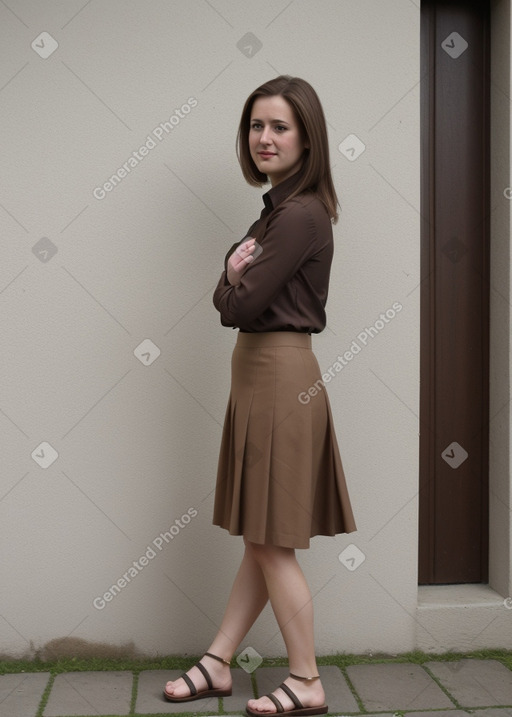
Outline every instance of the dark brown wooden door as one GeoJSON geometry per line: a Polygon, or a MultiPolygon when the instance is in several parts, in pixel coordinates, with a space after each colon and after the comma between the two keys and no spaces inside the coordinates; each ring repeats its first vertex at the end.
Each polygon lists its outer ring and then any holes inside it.
{"type": "Polygon", "coordinates": [[[488,540],[488,407],[489,235],[489,5],[484,0],[463,2],[424,0],[421,10],[422,217],[421,320],[419,583],[426,584],[487,582],[488,540]]]}

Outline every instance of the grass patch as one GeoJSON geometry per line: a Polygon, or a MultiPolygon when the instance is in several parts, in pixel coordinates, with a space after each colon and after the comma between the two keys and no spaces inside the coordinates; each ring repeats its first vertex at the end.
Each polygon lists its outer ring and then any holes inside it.
{"type": "MultiPolygon", "coordinates": [[[[126,670],[137,674],[145,670],[157,670],[162,669],[187,671],[201,656],[190,656],[170,655],[170,656],[147,658],[88,658],[61,657],[55,660],[45,661],[39,659],[7,660],[0,660],[0,674],[49,672],[55,675],[66,672],[81,671],[111,671],[126,670]]],[[[317,657],[318,666],[335,665],[342,669],[352,665],[384,663],[411,663],[420,665],[432,661],[456,661],[462,659],[490,659],[499,661],[512,671],[512,650],[487,649],[470,652],[426,653],[418,651],[396,654],[377,653],[373,654],[336,654],[317,657]]],[[[287,658],[266,658],[260,667],[287,666],[287,658]]],[[[238,668],[236,660],[232,660],[232,667],[238,668]]]]}

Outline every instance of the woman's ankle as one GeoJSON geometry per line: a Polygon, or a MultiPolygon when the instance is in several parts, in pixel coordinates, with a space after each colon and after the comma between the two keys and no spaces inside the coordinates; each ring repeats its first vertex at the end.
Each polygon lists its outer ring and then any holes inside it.
{"type": "Polygon", "coordinates": [[[215,646],[209,647],[207,651],[205,651],[204,655],[209,657],[214,660],[219,664],[223,664],[230,667],[232,658],[232,654],[229,654],[226,649],[221,647],[217,648],[215,646]]]}

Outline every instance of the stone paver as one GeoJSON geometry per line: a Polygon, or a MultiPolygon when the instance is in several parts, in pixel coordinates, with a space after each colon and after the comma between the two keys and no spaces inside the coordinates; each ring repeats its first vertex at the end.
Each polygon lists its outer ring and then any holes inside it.
{"type": "Polygon", "coordinates": [[[71,717],[87,715],[128,715],[131,701],[133,676],[131,672],[125,671],[114,671],[106,672],[96,671],[94,672],[74,672],[57,675],[52,688],[48,702],[44,711],[44,717],[71,717]]]}
{"type": "Polygon", "coordinates": [[[455,707],[453,703],[421,666],[408,663],[355,665],[347,667],[347,674],[363,703],[366,710],[399,710],[408,711],[426,709],[449,709],[455,707]]]}
{"type": "Polygon", "coordinates": [[[260,697],[270,692],[273,692],[286,678],[289,674],[289,669],[284,666],[279,667],[260,667],[256,672],[257,693],[257,697],[260,697]]]}
{"type": "MultiPolygon", "coordinates": [[[[359,707],[341,671],[335,666],[320,666],[319,671],[326,694],[326,699],[330,713],[359,712],[359,707]]],[[[289,669],[286,667],[276,667],[272,668],[259,668],[256,672],[256,677],[259,696],[272,692],[286,679],[289,674],[289,669]]]]}
{"type": "MultiPolygon", "coordinates": [[[[454,662],[430,661],[423,666],[407,663],[386,663],[351,665],[345,671],[363,707],[357,702],[343,673],[337,666],[320,666],[319,670],[326,693],[330,713],[337,716],[356,715],[367,717],[394,717],[398,710],[407,717],[468,717],[462,709],[471,710],[473,717],[512,717],[512,671],[496,660],[464,659],[454,662]]],[[[42,717],[81,717],[129,715],[134,675],[129,671],[69,672],[56,677],[42,717]]],[[[171,703],[164,700],[162,692],[167,680],[179,678],[180,670],[144,670],[139,674],[136,713],[141,715],[193,713],[217,715],[221,707],[231,717],[244,717],[245,704],[253,695],[251,675],[236,666],[233,670],[233,696],[222,699],[208,698],[189,702],[171,703]]],[[[35,717],[51,675],[47,673],[19,673],[0,676],[0,717],[35,717]]],[[[258,668],[253,674],[259,696],[273,691],[289,674],[288,667],[258,668]]]]}
{"type": "Polygon", "coordinates": [[[173,714],[184,712],[219,712],[219,698],[203,698],[189,702],[168,702],[163,696],[163,690],[167,681],[177,679],[184,672],[181,670],[150,670],[139,673],[138,691],[135,712],[142,714],[152,714],[156,713],[173,714]]]}
{"type": "Polygon", "coordinates": [[[223,705],[224,711],[231,712],[239,712],[243,714],[248,700],[254,697],[251,679],[251,675],[242,669],[235,668],[231,670],[233,682],[232,696],[223,698],[223,705]]]}
{"type": "Polygon", "coordinates": [[[319,672],[326,695],[327,704],[330,712],[342,713],[349,712],[359,712],[360,709],[343,674],[339,668],[335,666],[320,666],[319,672]]]}
{"type": "Polygon", "coordinates": [[[46,686],[50,677],[50,673],[22,673],[5,675],[0,677],[0,717],[33,717],[36,713],[46,686]]]}
{"type": "MultiPolygon", "coordinates": [[[[453,710],[441,710],[433,712],[429,711],[423,712],[405,712],[405,717],[468,717],[468,713],[462,710],[458,710],[454,708],[453,710]]],[[[476,715],[472,716],[476,717],[476,715]]],[[[501,717],[505,717],[504,715],[501,717]]]]}
{"type": "Polygon", "coordinates": [[[424,665],[437,677],[452,696],[464,707],[504,705],[512,705],[512,672],[499,662],[495,660],[464,659],[456,662],[429,662],[424,665]]]}

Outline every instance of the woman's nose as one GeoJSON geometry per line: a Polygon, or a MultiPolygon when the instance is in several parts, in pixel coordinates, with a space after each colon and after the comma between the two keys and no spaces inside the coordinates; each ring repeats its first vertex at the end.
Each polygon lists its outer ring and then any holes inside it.
{"type": "Polygon", "coordinates": [[[270,136],[270,130],[269,128],[265,128],[262,132],[260,138],[261,143],[266,144],[267,144],[271,141],[270,136]]]}

